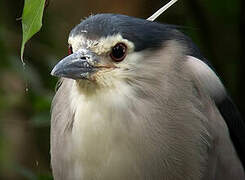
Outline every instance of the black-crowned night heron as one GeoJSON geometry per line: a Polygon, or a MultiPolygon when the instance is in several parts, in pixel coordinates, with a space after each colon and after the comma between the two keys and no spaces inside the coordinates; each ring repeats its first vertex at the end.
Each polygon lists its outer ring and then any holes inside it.
{"type": "Polygon", "coordinates": [[[51,128],[51,160],[54,179],[115,180],[227,180],[245,180],[243,167],[245,148],[245,125],[227,94],[223,85],[217,76],[191,40],[172,26],[149,21],[123,15],[109,14],[98,14],[85,19],[71,31],[68,42],[70,55],[61,60],[53,69],[52,75],[62,77],[60,86],[53,101],[51,128]]]}

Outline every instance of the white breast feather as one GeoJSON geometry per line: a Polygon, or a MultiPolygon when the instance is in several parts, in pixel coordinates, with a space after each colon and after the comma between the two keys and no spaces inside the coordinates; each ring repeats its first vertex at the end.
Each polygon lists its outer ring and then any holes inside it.
{"type": "MultiPolygon", "coordinates": [[[[75,113],[74,122],[72,132],[72,152],[74,156],[75,167],[74,172],[70,173],[76,177],[82,177],[86,180],[86,177],[95,177],[105,179],[107,174],[113,177],[112,172],[116,173],[114,177],[118,176],[119,170],[122,169],[123,174],[121,174],[121,179],[133,178],[137,177],[130,177],[131,172],[125,173],[125,167],[130,170],[135,169],[132,155],[135,155],[129,150],[133,148],[128,146],[134,143],[129,143],[130,139],[128,131],[128,123],[125,123],[124,115],[122,117],[117,109],[127,108],[127,97],[121,94],[129,94],[130,89],[126,88],[127,87],[119,84],[117,85],[118,89],[111,90],[110,92],[104,92],[94,96],[86,97],[78,91],[75,80],[71,91],[72,107],[75,113]]],[[[135,126],[132,122],[130,126],[135,126]]],[[[136,149],[138,147],[132,147],[136,149]]]]}

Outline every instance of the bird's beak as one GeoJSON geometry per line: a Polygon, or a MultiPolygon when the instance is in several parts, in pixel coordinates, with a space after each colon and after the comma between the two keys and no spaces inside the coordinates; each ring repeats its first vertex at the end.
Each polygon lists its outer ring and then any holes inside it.
{"type": "Polygon", "coordinates": [[[99,63],[99,59],[97,55],[86,49],[82,49],[62,59],[53,69],[51,73],[51,75],[59,77],[63,77],[75,79],[89,79],[89,77],[93,72],[97,71],[97,66],[99,63]]]}

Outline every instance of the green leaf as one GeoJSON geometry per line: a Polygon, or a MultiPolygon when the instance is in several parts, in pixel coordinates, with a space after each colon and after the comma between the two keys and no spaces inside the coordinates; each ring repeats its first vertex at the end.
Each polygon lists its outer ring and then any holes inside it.
{"type": "Polygon", "coordinates": [[[21,59],[23,63],[23,58],[24,48],[27,41],[35,34],[41,29],[42,24],[42,20],[45,3],[45,0],[25,0],[24,7],[22,15],[22,33],[23,31],[21,50],[21,59]]]}

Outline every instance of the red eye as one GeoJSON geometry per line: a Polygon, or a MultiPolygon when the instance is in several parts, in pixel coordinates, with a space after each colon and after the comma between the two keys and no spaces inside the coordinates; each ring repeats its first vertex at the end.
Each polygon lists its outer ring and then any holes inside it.
{"type": "Polygon", "coordinates": [[[122,43],[119,43],[117,44],[113,47],[111,51],[110,56],[114,61],[119,62],[121,61],[126,57],[127,47],[126,45],[122,43]]]}
{"type": "Polygon", "coordinates": [[[69,55],[73,53],[73,50],[71,45],[68,45],[68,53],[69,55]]]}

